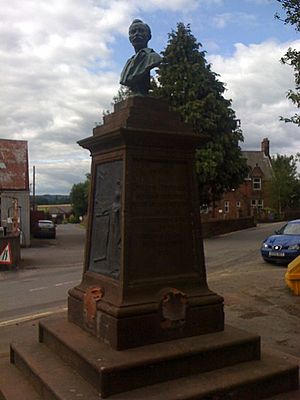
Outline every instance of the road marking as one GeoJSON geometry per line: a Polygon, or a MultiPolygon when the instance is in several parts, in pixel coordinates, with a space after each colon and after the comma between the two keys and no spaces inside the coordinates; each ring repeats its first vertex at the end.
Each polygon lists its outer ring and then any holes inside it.
{"type": "Polygon", "coordinates": [[[41,287],[29,289],[30,292],[37,291],[49,288],[44,286],[42,287],[41,287]]]}
{"type": "Polygon", "coordinates": [[[61,286],[75,283],[79,283],[79,280],[71,280],[73,281],[68,281],[62,282],[49,286],[45,286],[34,288],[29,289],[29,292],[40,291],[40,290],[49,289],[53,287],[57,287],[61,286]]]}
{"type": "Polygon", "coordinates": [[[55,287],[69,284],[77,283],[80,281],[76,280],[73,280],[71,281],[67,281],[56,284],[53,286],[57,286],[55,287]]]}
{"type": "Polygon", "coordinates": [[[50,311],[37,313],[35,314],[28,315],[21,317],[13,319],[0,322],[0,327],[8,326],[21,323],[23,322],[27,322],[32,320],[45,317],[53,314],[67,311],[67,307],[61,307],[63,308],[55,309],[50,311]]]}

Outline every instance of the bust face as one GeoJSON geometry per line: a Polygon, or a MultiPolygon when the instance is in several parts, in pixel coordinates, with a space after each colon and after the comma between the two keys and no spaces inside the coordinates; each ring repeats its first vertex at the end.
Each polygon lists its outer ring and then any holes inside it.
{"type": "Polygon", "coordinates": [[[147,44],[150,38],[149,37],[149,33],[147,27],[142,23],[135,23],[129,27],[129,39],[133,46],[136,50],[147,47],[147,44]]]}

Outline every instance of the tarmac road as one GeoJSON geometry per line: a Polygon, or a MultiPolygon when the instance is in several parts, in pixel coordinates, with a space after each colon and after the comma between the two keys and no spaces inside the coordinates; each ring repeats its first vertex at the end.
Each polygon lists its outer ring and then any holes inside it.
{"type": "MultiPolygon", "coordinates": [[[[260,335],[262,339],[263,349],[268,349],[273,353],[277,351],[287,353],[293,357],[298,364],[300,359],[299,335],[300,331],[300,297],[294,296],[290,290],[285,286],[284,275],[286,271],[286,267],[264,263],[259,254],[259,246],[264,237],[275,231],[281,224],[262,224],[257,227],[204,240],[208,281],[209,288],[225,298],[225,317],[226,323],[260,335]]],[[[82,273],[83,249],[85,233],[81,227],[72,225],[65,225],[60,228],[69,231],[72,244],[58,232],[56,245],[43,242],[44,247],[28,249],[24,250],[24,271],[17,272],[20,276],[11,273],[0,273],[1,294],[4,282],[19,280],[21,276],[39,276],[35,274],[44,272],[45,283],[38,279],[40,287],[45,286],[49,283],[48,274],[53,272],[57,276],[63,271],[77,270],[79,280],[82,273]],[[73,268],[72,263],[77,264],[73,268]]],[[[0,326],[0,357],[7,357],[9,353],[9,343],[16,338],[37,337],[38,315],[33,313],[30,319],[0,326]]],[[[300,399],[300,391],[275,396],[271,400],[293,400],[300,399]]],[[[64,287],[65,299],[68,287],[64,287]]],[[[66,312],[62,309],[56,309],[56,312],[66,312]]],[[[12,292],[17,297],[16,288],[12,292]]],[[[40,291],[36,290],[35,295],[40,291]]]]}
{"type": "Polygon", "coordinates": [[[42,315],[46,315],[50,312],[66,309],[67,295],[68,289],[76,285],[81,280],[83,265],[83,257],[85,234],[85,229],[79,225],[69,225],[57,225],[57,239],[33,239],[32,243],[30,248],[21,249],[22,268],[16,271],[10,271],[0,272],[0,327],[19,322],[42,315]]]}
{"type": "MultiPolygon", "coordinates": [[[[257,227],[204,240],[204,245],[209,288],[225,298],[225,314],[227,323],[262,335],[262,343],[300,358],[299,334],[300,298],[296,296],[285,286],[284,275],[286,271],[285,267],[265,263],[261,258],[259,252],[259,247],[263,238],[276,230],[283,223],[262,224],[257,227]]],[[[0,327],[22,322],[50,312],[61,311],[66,308],[67,290],[80,281],[82,273],[85,235],[85,231],[80,225],[69,225],[58,225],[57,240],[40,239],[34,241],[31,248],[22,249],[22,261],[24,269],[17,271],[0,272],[0,327]]]]}
{"type": "Polygon", "coordinates": [[[286,271],[286,266],[275,265],[266,263],[262,260],[259,251],[259,245],[265,237],[276,230],[283,223],[262,224],[254,228],[228,234],[205,240],[206,265],[209,288],[225,298],[225,315],[226,323],[261,335],[263,345],[294,356],[300,358],[300,345],[299,341],[300,325],[300,297],[294,295],[286,286],[284,278],[286,271]]]}

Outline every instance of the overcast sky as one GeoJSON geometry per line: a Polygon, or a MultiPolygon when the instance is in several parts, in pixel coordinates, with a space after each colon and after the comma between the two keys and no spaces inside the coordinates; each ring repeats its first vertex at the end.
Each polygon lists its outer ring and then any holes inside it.
{"type": "Polygon", "coordinates": [[[241,121],[245,141],[241,145],[243,149],[259,149],[262,138],[267,137],[271,140],[271,153],[294,154],[300,150],[299,127],[279,121],[279,115],[292,115],[295,110],[286,97],[287,90],[294,87],[293,69],[278,62],[289,47],[300,48],[300,35],[292,28],[273,18],[275,11],[281,12],[280,4],[275,0],[72,0],[8,0],[1,5],[0,28],[0,138],[27,140],[29,145],[30,171],[32,176],[32,166],[36,165],[36,194],[69,194],[73,184],[84,180],[86,173],[90,171],[89,151],[80,148],[76,142],[80,139],[90,136],[96,123],[102,120],[102,110],[110,109],[113,96],[118,92],[120,72],[126,60],[134,53],[128,39],[128,28],[133,18],[141,18],[151,26],[153,38],[148,45],[160,53],[166,47],[169,33],[179,22],[190,23],[192,32],[207,52],[206,58],[212,65],[212,70],[220,75],[219,79],[227,85],[226,97],[231,98],[233,108],[241,121]]]}

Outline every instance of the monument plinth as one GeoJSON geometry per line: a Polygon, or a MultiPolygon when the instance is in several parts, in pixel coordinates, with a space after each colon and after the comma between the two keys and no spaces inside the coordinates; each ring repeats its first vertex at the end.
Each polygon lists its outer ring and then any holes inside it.
{"type": "Polygon", "coordinates": [[[91,190],[84,273],[81,284],[69,291],[69,320],[108,343],[116,350],[179,338],[220,331],[224,329],[223,299],[209,290],[207,285],[201,233],[197,185],[195,174],[195,148],[200,146],[204,138],[195,134],[189,125],[182,122],[178,114],[170,111],[167,104],[154,98],[137,96],[129,98],[115,106],[115,112],[105,117],[103,125],[95,128],[92,136],[79,142],[81,146],[90,150],[92,158],[91,190]]]}
{"type": "Polygon", "coordinates": [[[95,128],[92,137],[80,141],[81,145],[90,150],[92,157],[92,178],[85,260],[82,282],[69,292],[68,316],[56,316],[39,321],[39,338],[11,344],[10,359],[12,365],[6,360],[1,360],[0,397],[6,400],[25,399],[49,399],[64,400],[74,398],[129,400],[221,399],[244,400],[261,399],[286,391],[298,389],[298,365],[283,358],[261,353],[260,337],[229,326],[224,327],[223,299],[207,287],[201,234],[194,163],[194,149],[205,139],[198,136],[161,102],[151,98],[133,97],[116,106],[116,112],[106,117],[103,126],[95,128]]]}

